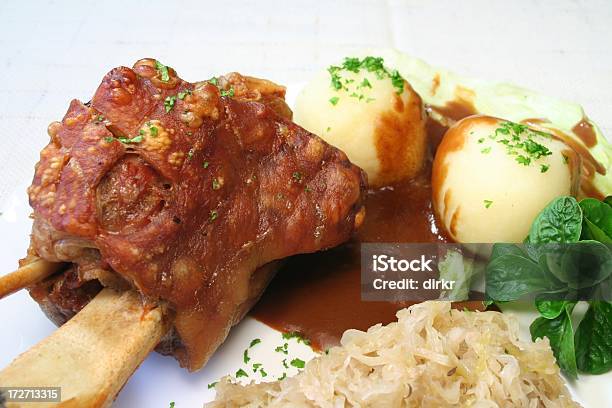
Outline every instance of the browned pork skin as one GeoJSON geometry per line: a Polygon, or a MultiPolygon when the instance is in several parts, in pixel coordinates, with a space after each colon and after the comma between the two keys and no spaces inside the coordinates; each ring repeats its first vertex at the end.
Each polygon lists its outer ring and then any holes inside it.
{"type": "Polygon", "coordinates": [[[133,68],[117,67],[107,74],[88,105],[73,99],[63,120],[49,125],[50,143],[43,149],[28,196],[35,214],[30,254],[51,261],[71,262],[70,267],[31,288],[31,294],[53,320],[60,324],[75,314],[104,287],[119,289],[136,288],[147,302],[166,301],[174,315],[173,330],[157,350],[172,354],[189,370],[199,370],[260,295],[277,267],[275,261],[294,254],[318,251],[345,242],[363,219],[362,195],[365,189],[365,173],[349,162],[345,154],[291,122],[291,112],[284,100],[285,89],[268,81],[231,74],[209,81],[190,83],[181,80],[172,68],[166,68],[150,58],[138,61],[133,68]]]}

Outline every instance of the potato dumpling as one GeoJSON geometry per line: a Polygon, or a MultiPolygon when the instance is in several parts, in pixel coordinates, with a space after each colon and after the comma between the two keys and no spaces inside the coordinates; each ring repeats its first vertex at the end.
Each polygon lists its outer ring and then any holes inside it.
{"type": "Polygon", "coordinates": [[[317,76],[305,87],[297,98],[294,113],[295,122],[345,152],[351,161],[366,171],[370,186],[384,186],[415,175],[422,167],[426,150],[425,118],[421,98],[397,72],[386,69],[381,58],[367,57],[363,59],[346,58],[342,65],[331,67],[317,76]]]}
{"type": "Polygon", "coordinates": [[[531,129],[524,125],[486,116],[472,116],[459,121],[447,131],[437,151],[433,164],[432,185],[433,203],[437,218],[450,236],[458,242],[466,243],[485,242],[522,242],[527,235],[532,222],[538,213],[555,197],[577,193],[579,179],[580,157],[564,143],[548,134],[531,129]]]}

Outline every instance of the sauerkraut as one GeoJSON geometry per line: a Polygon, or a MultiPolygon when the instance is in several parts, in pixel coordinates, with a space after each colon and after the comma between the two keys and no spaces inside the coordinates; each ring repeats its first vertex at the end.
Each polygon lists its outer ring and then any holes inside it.
{"type": "Polygon", "coordinates": [[[307,363],[303,371],[293,377],[280,381],[242,386],[233,383],[227,377],[218,382],[216,400],[206,405],[210,408],[229,407],[481,407],[577,407],[565,385],[547,339],[528,343],[518,339],[518,322],[513,318],[498,312],[473,312],[453,310],[449,302],[438,301],[418,304],[397,313],[398,321],[385,326],[376,325],[364,332],[350,329],[344,333],[341,344],[307,363]]]}

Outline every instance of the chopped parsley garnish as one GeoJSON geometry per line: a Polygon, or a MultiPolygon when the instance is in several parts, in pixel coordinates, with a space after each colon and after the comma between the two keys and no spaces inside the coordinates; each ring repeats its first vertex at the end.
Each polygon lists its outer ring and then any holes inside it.
{"type": "Polygon", "coordinates": [[[170,79],[168,68],[168,67],[163,64],[157,60],[156,59],[155,63],[158,73],[162,82],[168,82],[170,79]]]}
{"type": "Polygon", "coordinates": [[[284,368],[288,369],[289,367],[287,363],[286,359],[283,359],[282,361],[283,367],[284,365],[284,368]]]}
{"type": "Polygon", "coordinates": [[[287,377],[287,373],[285,371],[282,376],[277,378],[278,381],[282,381],[283,380],[287,377]]]}
{"type": "Polygon", "coordinates": [[[301,337],[299,333],[297,332],[284,332],[280,335],[282,335],[282,338],[288,340],[297,337],[301,337]]]}
{"type": "MultiPolygon", "coordinates": [[[[365,77],[356,87],[351,85],[355,80],[345,78],[341,75],[343,71],[354,73],[359,73],[362,69],[374,74],[378,80],[382,80],[386,78],[390,80],[398,95],[402,94],[404,90],[404,79],[396,69],[391,71],[384,67],[384,58],[368,56],[362,59],[353,57],[346,57],[341,65],[328,67],[327,71],[329,72],[331,79],[331,86],[334,90],[339,91],[343,90],[349,93],[349,96],[354,97],[360,100],[365,99],[365,95],[358,91],[367,88],[372,88],[372,83],[365,77]]],[[[375,100],[367,97],[366,102],[375,100]]],[[[336,104],[330,98],[330,102],[334,105],[336,104]]]]}
{"type": "Polygon", "coordinates": [[[544,173],[548,171],[550,167],[551,166],[547,165],[542,164],[540,167],[541,174],[542,173],[544,173]]]}
{"type": "Polygon", "coordinates": [[[156,126],[153,126],[149,125],[149,129],[151,137],[157,137],[158,135],[159,130],[158,129],[156,126]]]}
{"type": "MultiPolygon", "coordinates": [[[[516,162],[527,167],[534,161],[546,156],[552,155],[552,152],[547,147],[535,140],[536,137],[552,138],[550,134],[529,128],[527,125],[507,121],[500,123],[499,127],[488,138],[497,142],[505,146],[506,153],[511,156],[515,156],[516,162]]],[[[490,146],[482,149],[480,153],[488,153],[492,150],[490,146]]],[[[542,165],[541,168],[542,172],[548,171],[548,167],[542,165]]],[[[477,143],[484,143],[485,139],[480,137],[477,143]]]]}
{"type": "Polygon", "coordinates": [[[192,149],[190,149],[187,154],[187,159],[190,160],[192,159],[194,154],[194,150],[192,149]]]}
{"type": "Polygon", "coordinates": [[[217,190],[221,188],[221,185],[217,178],[213,178],[212,182],[212,186],[213,190],[217,190]]]}
{"type": "Polygon", "coordinates": [[[310,345],[310,340],[304,338],[302,334],[296,331],[292,332],[282,333],[282,338],[286,340],[295,339],[296,339],[298,343],[303,343],[306,345],[310,345]]]}
{"type": "Polygon", "coordinates": [[[355,73],[359,72],[359,70],[361,63],[359,59],[360,58],[350,57],[346,57],[343,64],[342,68],[355,73]]]}
{"type": "Polygon", "coordinates": [[[187,89],[187,90],[180,92],[177,94],[179,99],[183,100],[187,95],[191,95],[192,93],[192,91],[187,89]]]}
{"type": "Polygon", "coordinates": [[[209,220],[212,221],[216,220],[218,217],[218,212],[215,210],[211,210],[210,213],[209,220]]]}
{"type": "Polygon", "coordinates": [[[97,122],[101,122],[104,121],[104,116],[102,115],[98,115],[96,119],[97,122]]]}
{"type": "Polygon", "coordinates": [[[248,349],[245,349],[243,353],[243,360],[246,365],[250,360],[250,357],[248,355],[248,349]]]}
{"type": "Polygon", "coordinates": [[[142,135],[138,135],[130,139],[131,138],[119,137],[118,140],[122,143],[127,144],[134,143],[138,143],[142,142],[143,138],[143,136],[142,135]]]}
{"type": "Polygon", "coordinates": [[[261,339],[257,338],[252,340],[249,346],[249,348],[251,348],[260,343],[261,343],[261,339]]]}
{"type": "Polygon", "coordinates": [[[208,389],[211,389],[215,387],[218,383],[218,381],[214,382],[208,384],[208,389]]]}
{"type": "Polygon", "coordinates": [[[372,86],[368,79],[366,78],[364,78],[360,85],[360,87],[365,87],[372,88],[372,86]]]}
{"type": "Polygon", "coordinates": [[[114,137],[110,136],[109,137],[105,137],[105,142],[110,143],[116,140],[124,144],[129,144],[138,143],[142,142],[143,138],[143,135],[139,135],[132,138],[122,136],[118,137],[114,137]]]}
{"type": "Polygon", "coordinates": [[[281,346],[279,346],[275,348],[275,352],[279,352],[284,354],[287,355],[288,353],[288,343],[285,343],[281,346]]]}
{"type": "Polygon", "coordinates": [[[257,370],[263,365],[260,363],[254,363],[252,367],[254,373],[258,371],[257,370]]]}
{"type": "Polygon", "coordinates": [[[523,155],[519,155],[516,159],[516,161],[520,164],[527,166],[531,163],[531,159],[528,157],[523,155]]]}
{"type": "Polygon", "coordinates": [[[336,106],[339,100],[339,97],[335,96],[331,98],[330,97],[329,101],[332,105],[336,106]]]}
{"type": "Polygon", "coordinates": [[[205,170],[206,169],[209,167],[209,163],[208,161],[204,161],[202,164],[202,166],[205,170]]]}
{"type": "Polygon", "coordinates": [[[213,85],[218,86],[218,79],[216,77],[213,77],[207,81],[213,85]]]}
{"type": "Polygon", "coordinates": [[[302,178],[302,174],[299,172],[293,172],[292,176],[293,180],[297,182],[301,182],[302,178]]]}
{"type": "Polygon", "coordinates": [[[564,164],[568,164],[569,162],[569,157],[566,155],[564,154],[562,155],[564,164]]]}
{"type": "Polygon", "coordinates": [[[526,152],[530,154],[533,158],[537,159],[543,156],[547,156],[553,153],[548,148],[543,145],[536,142],[529,138],[524,141],[524,145],[523,147],[526,152]]]}
{"type": "Polygon", "coordinates": [[[394,70],[391,75],[391,81],[393,85],[396,89],[396,93],[400,96],[403,92],[404,88],[404,80],[397,70],[394,70]]]}
{"type": "Polygon", "coordinates": [[[164,105],[166,113],[170,112],[174,107],[176,100],[176,95],[170,95],[172,96],[167,96],[164,101],[164,105]]]}
{"type": "Polygon", "coordinates": [[[267,377],[268,374],[267,373],[262,367],[260,370],[260,373],[261,377],[267,377]]]}
{"type": "Polygon", "coordinates": [[[295,359],[293,359],[290,363],[291,366],[301,369],[302,368],[304,368],[306,362],[298,358],[295,359]]]}
{"type": "Polygon", "coordinates": [[[235,93],[233,86],[232,88],[231,86],[229,90],[220,90],[220,95],[223,97],[234,97],[235,93]]]}
{"type": "Polygon", "coordinates": [[[235,377],[237,378],[244,377],[248,377],[248,373],[242,369],[240,369],[236,371],[235,377]]]}
{"type": "Polygon", "coordinates": [[[338,70],[339,72],[340,68],[336,66],[330,66],[328,69],[329,74],[330,72],[331,78],[331,86],[336,90],[341,90],[343,86],[339,76],[338,74],[338,70]]]}
{"type": "Polygon", "coordinates": [[[492,205],[493,201],[491,200],[485,200],[487,199],[483,200],[485,208],[489,208],[492,205]]]}

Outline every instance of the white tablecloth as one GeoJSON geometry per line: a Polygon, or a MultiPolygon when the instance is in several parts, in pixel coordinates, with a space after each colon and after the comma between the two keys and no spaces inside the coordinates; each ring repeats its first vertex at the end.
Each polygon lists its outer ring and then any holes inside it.
{"type": "Polygon", "coordinates": [[[46,126],[50,121],[61,119],[71,98],[89,99],[104,74],[113,66],[128,65],[145,56],[155,57],[173,66],[185,79],[196,80],[233,70],[269,78],[284,84],[306,81],[313,72],[362,47],[393,47],[463,74],[493,80],[508,81],[558,97],[583,104],[588,114],[609,136],[612,132],[612,2],[608,0],[541,0],[507,1],[503,0],[443,1],[405,0],[373,1],[356,0],[312,1],[201,1],[141,0],[105,1],[3,0],[0,4],[0,209],[10,191],[29,182],[40,150],[47,143],[46,126]]]}

